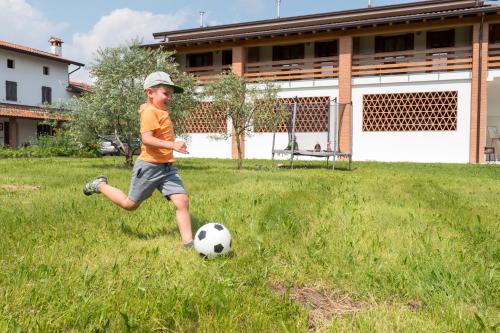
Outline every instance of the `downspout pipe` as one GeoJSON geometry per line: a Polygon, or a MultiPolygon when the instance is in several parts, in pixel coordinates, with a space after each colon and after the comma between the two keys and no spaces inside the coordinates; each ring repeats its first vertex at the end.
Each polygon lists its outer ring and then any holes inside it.
{"type": "Polygon", "coordinates": [[[70,80],[70,75],[75,72],[82,68],[83,66],[78,65],[78,67],[72,71],[68,73],[68,84],[70,80]]]}
{"type": "Polygon", "coordinates": [[[477,144],[476,151],[476,160],[478,164],[480,161],[480,148],[481,130],[480,132],[481,124],[481,105],[482,81],[483,59],[483,42],[484,20],[484,13],[481,13],[480,29],[479,34],[479,64],[478,83],[477,116],[477,129],[476,140],[477,144]]]}

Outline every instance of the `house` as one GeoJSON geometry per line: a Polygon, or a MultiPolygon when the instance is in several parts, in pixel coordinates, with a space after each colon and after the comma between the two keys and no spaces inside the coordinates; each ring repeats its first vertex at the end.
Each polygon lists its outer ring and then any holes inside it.
{"type": "MultiPolygon", "coordinates": [[[[226,69],[243,76],[251,83],[258,80],[272,80],[281,87],[280,97],[286,102],[298,96],[299,103],[297,131],[301,136],[298,144],[312,149],[316,143],[327,146],[329,120],[338,115],[343,123],[337,141],[341,151],[352,152],[354,160],[470,163],[483,163],[485,147],[491,145],[486,128],[494,126],[500,128],[500,5],[478,0],[433,0],[293,17],[153,33],[158,42],[146,46],[153,47],[163,46],[174,51],[181,70],[195,74],[201,86],[226,69]]],[[[191,122],[190,156],[235,158],[234,142],[212,140],[202,104],[191,122]]],[[[272,133],[260,131],[246,138],[244,150],[246,158],[271,158],[272,133]]],[[[276,136],[277,145],[284,148],[288,139],[286,126],[276,136]]],[[[217,131],[229,131],[229,125],[223,120],[217,131]]]]}
{"type": "Polygon", "coordinates": [[[45,119],[56,117],[56,120],[64,121],[69,118],[62,116],[50,116],[42,106],[46,103],[50,104],[70,99],[74,94],[70,88],[69,75],[84,66],[84,64],[64,58],[62,54],[62,40],[53,36],[49,41],[50,45],[50,52],[43,51],[5,41],[0,41],[0,146],[18,147],[30,142],[34,138],[43,133],[51,133],[52,129],[47,125],[43,123],[45,119]],[[71,66],[72,72],[68,72],[71,66]]]}

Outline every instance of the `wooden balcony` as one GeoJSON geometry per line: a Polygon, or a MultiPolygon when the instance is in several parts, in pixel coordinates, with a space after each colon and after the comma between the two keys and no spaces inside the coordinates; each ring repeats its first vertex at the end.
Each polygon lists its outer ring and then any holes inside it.
{"type": "Polygon", "coordinates": [[[318,57],[316,58],[294,59],[295,60],[278,61],[258,62],[246,64],[244,76],[250,81],[265,80],[281,81],[282,80],[313,79],[335,78],[338,77],[338,57],[318,57]]]}
{"type": "Polygon", "coordinates": [[[179,71],[193,74],[197,79],[202,84],[212,80],[216,79],[217,76],[225,71],[231,71],[231,65],[225,65],[223,66],[215,66],[195,67],[187,68],[183,67],[179,67],[179,71]]]}
{"type": "Polygon", "coordinates": [[[489,45],[488,64],[488,68],[492,69],[499,68],[500,68],[500,43],[495,43],[497,44],[491,44],[489,45]]]}
{"type": "Polygon", "coordinates": [[[353,56],[352,74],[356,77],[362,76],[381,75],[390,75],[420,73],[446,72],[472,69],[472,47],[456,47],[454,48],[446,48],[430,49],[418,51],[413,50],[409,51],[399,52],[379,53],[368,55],[357,55],[353,56]]]}
{"type": "MultiPolygon", "coordinates": [[[[472,47],[441,48],[413,51],[378,53],[363,55],[354,55],[352,59],[352,77],[425,73],[433,73],[472,70],[472,47]]],[[[272,61],[249,63],[245,64],[244,77],[250,82],[261,80],[284,81],[292,80],[337,78],[339,73],[339,57],[318,57],[280,61],[272,61]]],[[[223,66],[213,66],[186,68],[178,68],[182,71],[195,74],[201,85],[216,78],[218,74],[232,69],[230,65],[223,66]]],[[[490,44],[489,55],[489,68],[500,68],[500,44],[490,44]]]]}

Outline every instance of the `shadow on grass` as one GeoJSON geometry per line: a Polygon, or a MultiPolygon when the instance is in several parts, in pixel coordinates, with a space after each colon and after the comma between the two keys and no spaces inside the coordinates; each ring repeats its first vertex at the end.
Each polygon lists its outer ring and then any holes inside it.
{"type": "MultiPolygon", "coordinates": [[[[179,233],[177,226],[164,227],[156,229],[144,231],[145,230],[138,230],[138,227],[132,227],[129,225],[121,222],[120,229],[125,235],[130,237],[137,238],[143,240],[148,240],[157,238],[165,236],[171,234],[171,235],[179,233]]],[[[203,225],[211,222],[211,221],[193,216],[191,218],[191,223],[193,232],[193,236],[198,229],[203,225]]]]}
{"type": "Polygon", "coordinates": [[[303,164],[294,164],[293,169],[291,167],[288,163],[279,167],[274,167],[278,169],[292,170],[306,170],[308,169],[315,170],[340,171],[355,171],[357,168],[353,166],[349,169],[348,165],[342,165],[344,164],[337,165],[336,163],[335,168],[336,169],[332,169],[332,167],[331,162],[328,167],[326,165],[314,164],[307,164],[309,165],[303,164]]]}
{"type": "MultiPolygon", "coordinates": [[[[102,170],[104,169],[125,170],[132,171],[133,166],[127,166],[123,163],[104,163],[100,164],[92,163],[87,168],[102,170]]],[[[217,168],[218,170],[222,167],[216,167],[202,163],[197,164],[177,162],[176,161],[175,166],[182,170],[208,170],[217,168]]],[[[222,168],[223,170],[227,168],[222,168]]]]}
{"type": "Polygon", "coordinates": [[[106,169],[127,170],[132,170],[132,167],[127,166],[123,163],[104,163],[102,164],[91,164],[86,168],[99,169],[99,170],[106,169]]]}
{"type": "Polygon", "coordinates": [[[201,218],[193,215],[191,215],[191,223],[193,234],[193,236],[200,227],[208,223],[213,222],[205,218],[201,218]]]}
{"type": "Polygon", "coordinates": [[[168,234],[172,234],[176,232],[178,228],[172,227],[169,228],[165,227],[153,230],[145,231],[138,230],[124,223],[121,223],[120,228],[122,232],[128,236],[144,240],[154,239],[160,237],[164,236],[168,234]]]}

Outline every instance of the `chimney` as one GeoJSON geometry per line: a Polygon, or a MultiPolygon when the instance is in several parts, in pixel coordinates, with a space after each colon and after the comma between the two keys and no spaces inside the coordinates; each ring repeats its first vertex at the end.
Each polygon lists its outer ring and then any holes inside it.
{"type": "Polygon", "coordinates": [[[203,28],[204,26],[204,16],[205,12],[203,11],[201,11],[199,12],[200,16],[200,28],[203,28]]]}
{"type": "Polygon", "coordinates": [[[276,6],[277,14],[276,18],[279,19],[280,17],[280,10],[281,0],[276,0],[276,6]]]}
{"type": "Polygon", "coordinates": [[[61,38],[55,37],[52,36],[49,40],[50,46],[50,52],[57,56],[62,56],[62,46],[63,42],[61,38]]]}
{"type": "Polygon", "coordinates": [[[369,0],[368,3],[368,8],[372,8],[373,6],[372,0],[369,0]]]}

